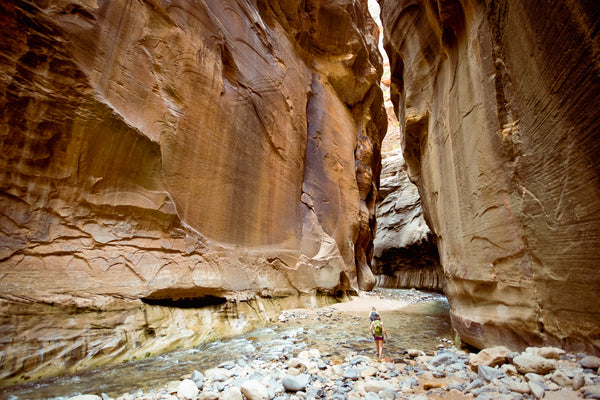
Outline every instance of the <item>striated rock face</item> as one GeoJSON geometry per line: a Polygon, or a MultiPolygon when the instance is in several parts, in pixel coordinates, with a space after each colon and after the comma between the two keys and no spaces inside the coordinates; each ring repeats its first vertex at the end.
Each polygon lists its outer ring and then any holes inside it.
{"type": "Polygon", "coordinates": [[[440,291],[443,289],[443,271],[440,264],[436,242],[424,219],[419,194],[416,186],[409,181],[401,149],[397,149],[382,154],[382,169],[378,194],[377,211],[377,231],[374,242],[374,265],[373,269],[376,276],[377,286],[396,288],[416,288],[440,291]]]}
{"type": "MultiPolygon", "coordinates": [[[[0,3],[0,292],[3,322],[0,379],[43,374],[39,361],[27,360],[33,350],[43,359],[69,359],[54,370],[71,367],[100,348],[115,360],[125,359],[144,323],[125,323],[127,310],[143,307],[140,298],[151,304],[189,299],[196,306],[252,298],[257,294],[270,297],[370,289],[375,283],[370,267],[379,163],[379,147],[387,124],[378,82],[382,70],[376,42],[377,30],[367,12],[366,1],[351,0],[321,1],[133,1],[43,0],[0,3]],[[93,331],[74,351],[65,351],[77,335],[64,330],[49,330],[42,344],[35,333],[41,327],[66,325],[72,316],[93,331]],[[93,323],[104,310],[123,311],[105,325],[93,323]],[[38,315],[45,306],[53,306],[51,324],[38,315]],[[118,331],[126,332],[113,348],[105,342],[118,331]]],[[[135,311],[135,320],[147,314],[135,311]]]]}
{"type": "Polygon", "coordinates": [[[450,300],[452,324],[464,341],[480,348],[500,344],[515,348],[544,343],[595,352],[600,350],[600,275],[598,271],[600,236],[600,78],[599,43],[600,9],[594,1],[448,1],[426,2],[380,0],[387,51],[391,60],[393,98],[402,129],[404,154],[411,179],[418,185],[426,217],[435,234],[446,278],[445,292],[450,300]]]}

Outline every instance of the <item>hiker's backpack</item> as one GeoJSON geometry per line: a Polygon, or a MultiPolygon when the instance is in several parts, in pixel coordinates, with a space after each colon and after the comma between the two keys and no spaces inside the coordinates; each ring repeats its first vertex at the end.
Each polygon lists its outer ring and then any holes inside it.
{"type": "Polygon", "coordinates": [[[377,336],[382,336],[382,324],[380,320],[375,320],[374,323],[374,335],[377,336]]]}

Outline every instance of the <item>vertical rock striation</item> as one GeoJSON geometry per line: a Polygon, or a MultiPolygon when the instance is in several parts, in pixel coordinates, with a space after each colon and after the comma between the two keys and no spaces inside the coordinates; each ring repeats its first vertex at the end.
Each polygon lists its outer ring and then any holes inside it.
{"type": "Polygon", "coordinates": [[[600,243],[600,70],[600,8],[596,1],[527,1],[511,0],[414,2],[380,0],[387,51],[391,59],[393,99],[403,132],[403,147],[410,177],[419,186],[425,214],[437,238],[441,261],[446,275],[446,293],[450,301],[452,324],[464,341],[480,348],[497,344],[521,348],[528,345],[550,344],[596,352],[600,350],[600,276],[597,272],[600,243]]]}
{"type": "Polygon", "coordinates": [[[377,211],[377,231],[374,241],[374,265],[373,269],[376,276],[377,286],[395,288],[415,288],[442,291],[444,279],[435,239],[425,221],[417,188],[413,183],[409,181],[401,149],[397,149],[382,154],[382,169],[378,194],[377,211]]]}
{"type": "Polygon", "coordinates": [[[0,307],[3,320],[0,379],[44,375],[42,359],[54,366],[54,372],[77,367],[81,360],[104,353],[104,360],[123,360],[142,338],[147,303],[189,301],[198,306],[262,296],[272,297],[369,289],[375,283],[370,268],[379,164],[379,147],[387,124],[378,82],[382,64],[377,49],[377,29],[367,12],[366,0],[317,1],[116,0],[111,2],[38,0],[0,3],[0,307]],[[90,329],[87,337],[68,331],[69,320],[78,325],[77,333],[90,329]],[[104,311],[110,311],[110,322],[93,324],[104,311]],[[65,329],[50,329],[46,305],[52,309],[51,324],[65,329]],[[42,327],[49,328],[42,342],[36,332],[42,327]]]}

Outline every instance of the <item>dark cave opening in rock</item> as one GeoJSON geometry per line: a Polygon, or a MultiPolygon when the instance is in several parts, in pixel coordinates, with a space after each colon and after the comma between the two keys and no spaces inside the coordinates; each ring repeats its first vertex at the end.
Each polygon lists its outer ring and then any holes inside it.
{"type": "Polygon", "coordinates": [[[210,295],[203,296],[196,297],[166,298],[141,298],[142,302],[149,305],[154,305],[166,307],[185,308],[199,308],[211,306],[216,306],[224,304],[228,302],[227,298],[210,295]]]}

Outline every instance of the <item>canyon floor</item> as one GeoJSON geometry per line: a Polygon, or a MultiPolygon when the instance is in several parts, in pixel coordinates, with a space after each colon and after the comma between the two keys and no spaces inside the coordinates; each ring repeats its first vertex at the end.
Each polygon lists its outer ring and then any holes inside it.
{"type": "Polygon", "coordinates": [[[449,337],[447,302],[441,294],[407,290],[383,290],[357,295],[351,301],[321,308],[284,310],[272,325],[232,340],[209,343],[204,346],[98,371],[93,376],[81,376],[71,383],[71,393],[66,395],[58,390],[64,382],[60,380],[33,385],[28,392],[5,393],[0,397],[12,400],[42,398],[81,400],[135,400],[182,399],[220,400],[379,399],[409,400],[446,399],[511,400],[600,398],[600,359],[583,354],[569,354],[554,348],[534,348],[522,353],[510,353],[503,359],[489,357],[487,362],[475,362],[476,354],[455,347],[449,337]],[[374,344],[368,329],[370,307],[375,307],[381,314],[390,336],[384,347],[384,359],[377,361],[374,344]],[[120,387],[101,386],[85,387],[101,381],[117,380],[126,378],[120,387]],[[162,383],[151,377],[162,374],[162,383]]]}

